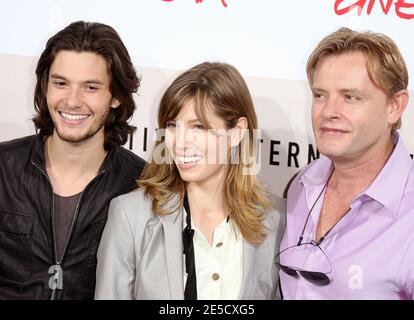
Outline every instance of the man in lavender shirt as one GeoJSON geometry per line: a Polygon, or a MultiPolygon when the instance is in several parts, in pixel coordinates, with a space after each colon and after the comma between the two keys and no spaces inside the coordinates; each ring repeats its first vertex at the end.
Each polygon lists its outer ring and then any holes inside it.
{"type": "Polygon", "coordinates": [[[278,257],[282,291],[284,299],[414,299],[414,173],[413,162],[397,132],[401,124],[401,116],[408,103],[408,75],[406,65],[395,43],[384,35],[368,32],[358,32],[342,28],[322,40],[310,56],[307,66],[307,75],[313,95],[312,108],[312,122],[316,142],[322,156],[303,169],[294,180],[288,193],[287,216],[287,226],[278,257]]]}

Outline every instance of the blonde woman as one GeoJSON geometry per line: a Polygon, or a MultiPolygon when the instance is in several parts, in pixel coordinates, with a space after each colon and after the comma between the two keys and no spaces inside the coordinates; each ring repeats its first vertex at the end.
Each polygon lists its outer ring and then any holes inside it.
{"type": "Polygon", "coordinates": [[[232,65],[206,62],[198,65],[185,72],[173,81],[161,99],[158,116],[159,133],[163,137],[156,144],[150,160],[139,182],[140,189],[115,199],[111,202],[108,219],[99,248],[95,299],[275,299],[279,296],[278,271],[274,261],[284,226],[284,204],[281,199],[272,198],[256,178],[257,141],[255,134],[257,120],[248,88],[239,72],[232,65]]]}

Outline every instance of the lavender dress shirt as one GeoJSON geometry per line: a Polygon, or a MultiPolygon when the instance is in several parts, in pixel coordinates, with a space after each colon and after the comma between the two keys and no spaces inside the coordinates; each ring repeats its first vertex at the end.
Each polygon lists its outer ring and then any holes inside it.
{"type": "MultiPolygon", "coordinates": [[[[319,246],[302,246],[287,250],[280,255],[280,264],[301,269],[326,273],[330,280],[328,285],[322,286],[312,283],[299,274],[297,277],[288,275],[280,270],[280,280],[284,299],[414,299],[414,166],[411,158],[398,134],[394,131],[393,136],[395,147],[390,158],[370,186],[352,200],[350,210],[334,227],[319,246]]],[[[324,187],[333,168],[332,162],[323,156],[309,165],[296,177],[288,193],[287,214],[287,227],[281,245],[281,250],[297,244],[310,208],[315,204],[305,230],[303,242],[310,242],[314,239],[324,194],[324,187]],[[320,199],[316,200],[321,193],[320,199]]]]}

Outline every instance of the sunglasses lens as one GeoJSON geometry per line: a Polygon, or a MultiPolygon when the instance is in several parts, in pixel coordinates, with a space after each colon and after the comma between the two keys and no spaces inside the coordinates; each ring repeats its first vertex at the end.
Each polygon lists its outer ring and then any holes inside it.
{"type": "Polygon", "coordinates": [[[324,286],[329,284],[330,283],[330,279],[329,278],[326,274],[319,272],[304,271],[300,271],[300,274],[305,278],[311,282],[318,285],[324,286]]]}
{"type": "Polygon", "coordinates": [[[293,276],[297,277],[298,275],[296,271],[296,270],[293,269],[289,267],[279,264],[278,265],[282,271],[291,276],[293,276]]]}

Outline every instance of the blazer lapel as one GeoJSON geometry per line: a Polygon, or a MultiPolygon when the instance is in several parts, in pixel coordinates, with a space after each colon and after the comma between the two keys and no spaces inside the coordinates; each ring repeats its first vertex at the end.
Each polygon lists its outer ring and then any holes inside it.
{"type": "Polygon", "coordinates": [[[247,300],[251,296],[251,292],[253,289],[255,276],[254,278],[255,270],[255,255],[256,251],[255,247],[250,244],[250,243],[243,238],[243,280],[241,289],[239,297],[239,300],[247,300]]]}
{"type": "Polygon", "coordinates": [[[184,300],[183,277],[183,262],[182,223],[182,217],[181,210],[178,211],[168,215],[161,216],[165,238],[164,246],[167,269],[167,274],[170,291],[171,299],[176,300],[184,300]]]}

